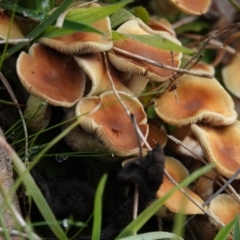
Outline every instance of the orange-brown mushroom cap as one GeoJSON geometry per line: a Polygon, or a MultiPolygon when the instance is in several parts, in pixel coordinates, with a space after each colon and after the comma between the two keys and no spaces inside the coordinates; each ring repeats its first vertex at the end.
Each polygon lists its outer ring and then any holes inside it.
{"type": "MultiPolygon", "coordinates": [[[[114,47],[118,48],[125,51],[138,55],[145,58],[171,66],[178,67],[180,64],[182,56],[182,53],[172,53],[169,51],[150,46],[130,38],[127,38],[114,41],[114,47]]],[[[111,62],[115,67],[121,71],[126,72],[137,75],[143,75],[148,78],[152,80],[161,82],[169,79],[173,72],[172,71],[157,67],[147,63],[130,58],[118,53],[113,51],[109,51],[108,55],[111,62]]],[[[179,41],[166,32],[155,31],[150,28],[139,20],[134,19],[127,22],[120,26],[117,30],[119,33],[143,35],[156,35],[163,36],[169,40],[181,45],[179,41]]]]}
{"type": "MultiPolygon", "coordinates": [[[[207,210],[211,215],[214,218],[219,222],[225,225],[233,221],[236,216],[236,214],[240,214],[240,204],[231,196],[227,194],[219,194],[211,201],[207,209],[207,210]]],[[[217,222],[213,221],[210,217],[210,221],[216,226],[216,223],[217,222]]],[[[221,227],[219,226],[217,226],[217,227],[221,227]]]]}
{"type": "MultiPolygon", "coordinates": [[[[79,117],[79,122],[82,128],[87,132],[96,134],[99,140],[105,145],[109,152],[114,153],[119,156],[128,156],[138,152],[138,143],[135,131],[132,123],[122,106],[117,99],[113,91],[108,91],[103,93],[98,97],[96,96],[83,98],[76,106],[76,115],[82,117],[79,117]],[[96,107],[101,102],[101,107],[96,111],[90,115],[86,114],[96,107]]],[[[123,99],[124,103],[129,109],[132,114],[134,114],[137,123],[144,136],[146,137],[148,133],[148,128],[146,115],[143,108],[141,104],[138,100],[123,92],[119,92],[121,99],[123,99]]]]}
{"type": "MultiPolygon", "coordinates": [[[[174,194],[169,197],[164,204],[170,211],[180,213],[180,212],[186,214],[203,214],[202,210],[200,209],[193,203],[179,190],[177,190],[174,194]]],[[[170,157],[166,157],[165,160],[165,167],[168,172],[172,177],[178,183],[188,176],[188,172],[186,168],[179,161],[175,159],[170,157]]],[[[164,179],[162,184],[157,192],[157,198],[161,198],[162,197],[168,192],[174,188],[175,186],[167,177],[165,174],[164,179]]],[[[201,206],[203,204],[203,200],[196,194],[189,189],[185,187],[186,188],[183,188],[188,195],[197,203],[201,206]]]]}
{"type": "MultiPolygon", "coordinates": [[[[113,45],[111,38],[111,28],[109,16],[105,18],[100,20],[90,25],[103,33],[103,35],[92,32],[78,32],[65,36],[51,38],[43,37],[39,39],[39,42],[45,45],[67,54],[77,54],[94,53],[107,51],[111,49],[113,45]]],[[[95,3],[91,3],[85,7],[99,7],[101,6],[95,3]]]]}
{"type": "Polygon", "coordinates": [[[222,72],[223,82],[228,91],[235,96],[235,97],[240,98],[240,77],[239,73],[240,63],[240,56],[238,53],[232,60],[229,64],[222,68],[222,72]]]}
{"type": "Polygon", "coordinates": [[[201,15],[207,12],[210,6],[212,1],[210,0],[193,0],[195,1],[189,0],[169,0],[172,4],[179,9],[184,12],[188,14],[195,15],[201,15]]]}
{"type": "Polygon", "coordinates": [[[42,99],[44,99],[49,103],[53,105],[60,106],[69,107],[75,104],[78,100],[82,98],[84,92],[85,86],[85,76],[83,71],[79,67],[72,56],[69,56],[58,52],[53,49],[44,46],[40,44],[33,44],[29,50],[29,54],[22,52],[19,56],[17,62],[17,73],[21,82],[28,92],[42,99]]]}
{"type": "Polygon", "coordinates": [[[172,125],[180,127],[192,124],[198,122],[205,122],[211,125],[216,126],[220,126],[232,124],[237,118],[237,114],[234,108],[234,104],[232,98],[220,84],[216,79],[208,79],[197,77],[193,77],[188,75],[184,75],[178,79],[178,86],[176,90],[177,100],[174,91],[164,93],[157,98],[153,99],[156,113],[161,118],[166,122],[172,125]]]}
{"type": "MultiPolygon", "coordinates": [[[[198,140],[203,150],[206,157],[209,162],[215,163],[215,168],[219,173],[228,178],[231,178],[238,169],[240,169],[240,122],[237,121],[233,124],[228,126],[220,127],[215,127],[215,128],[203,125],[193,124],[191,127],[192,131],[198,140]]],[[[238,175],[236,179],[240,179],[240,175],[238,175]]]]}
{"type": "Polygon", "coordinates": [[[0,38],[3,39],[7,39],[8,36],[10,40],[11,39],[20,39],[24,38],[23,34],[20,28],[15,20],[11,23],[11,18],[6,12],[2,11],[0,13],[0,38]],[[10,27],[11,25],[11,29],[10,27]],[[10,29],[10,33],[9,31],[10,29]],[[8,35],[9,33],[9,37],[8,35]]]}

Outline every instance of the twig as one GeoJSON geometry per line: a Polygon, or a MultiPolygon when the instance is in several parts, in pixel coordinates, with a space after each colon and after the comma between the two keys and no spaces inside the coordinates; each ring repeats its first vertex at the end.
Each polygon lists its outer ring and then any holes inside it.
{"type": "MultiPolygon", "coordinates": [[[[31,239],[31,235],[30,237],[28,234],[20,232],[16,230],[12,229],[8,229],[6,230],[2,228],[1,226],[0,228],[0,235],[3,235],[5,231],[7,231],[10,235],[14,237],[14,236],[18,237],[22,237],[27,239],[31,239]]],[[[33,240],[42,240],[40,239],[42,238],[38,237],[33,240]]]]}
{"type": "MultiPolygon", "coordinates": [[[[203,158],[189,149],[189,148],[184,145],[184,143],[173,136],[171,135],[167,135],[167,137],[174,141],[177,144],[179,144],[191,153],[195,158],[200,160],[202,163],[207,164],[207,161],[203,158]]],[[[233,195],[234,199],[239,203],[240,203],[240,198],[236,192],[234,188],[233,189],[231,185],[228,185],[228,187],[233,195]]],[[[226,181],[218,172],[218,174],[220,178],[223,182],[227,182],[226,181]]]]}
{"type": "Polygon", "coordinates": [[[26,123],[24,119],[24,117],[21,108],[19,107],[17,99],[12,89],[7,80],[2,73],[1,71],[0,74],[0,78],[3,84],[7,90],[12,99],[13,102],[15,103],[18,110],[19,114],[21,118],[22,123],[24,131],[25,141],[25,163],[29,162],[28,161],[28,133],[26,123]]]}
{"type": "Polygon", "coordinates": [[[231,30],[233,30],[240,27],[240,22],[236,23],[234,23],[226,27],[221,28],[211,32],[197,40],[198,41],[195,41],[189,44],[188,47],[192,48],[196,46],[200,43],[211,39],[216,37],[231,30]]]}
{"type": "MultiPolygon", "coordinates": [[[[123,102],[120,96],[117,91],[110,73],[108,64],[108,60],[105,51],[103,54],[104,58],[104,62],[107,73],[108,78],[110,82],[114,93],[119,102],[122,106],[126,113],[130,119],[130,120],[135,119],[134,116],[123,102]]],[[[134,199],[133,212],[133,219],[136,219],[138,214],[138,210],[139,196],[139,190],[137,185],[135,185],[134,199]]],[[[133,124],[138,134],[138,125],[133,123],[133,124]]],[[[145,139],[144,136],[143,138],[145,139]]]]}
{"type": "MultiPolygon", "coordinates": [[[[225,49],[228,53],[232,54],[236,54],[236,50],[230,46],[223,46],[225,45],[221,42],[215,39],[210,39],[210,40],[207,47],[205,48],[217,49],[215,48],[225,49]]],[[[187,33],[182,35],[184,36],[184,37],[192,39],[198,40],[203,37],[202,36],[197,34],[193,34],[187,33]]]]}
{"type": "Polygon", "coordinates": [[[0,44],[10,43],[13,44],[23,42],[29,42],[33,40],[30,38],[27,39],[12,39],[0,40],[0,44]]]}
{"type": "MultiPolygon", "coordinates": [[[[131,113],[122,101],[116,89],[110,73],[109,71],[107,59],[105,51],[104,54],[104,61],[106,66],[106,70],[108,75],[108,77],[112,85],[113,90],[116,96],[126,112],[130,119],[131,119],[131,113]]],[[[179,188],[180,191],[192,202],[200,209],[206,214],[215,220],[220,226],[224,226],[221,223],[216,220],[200,205],[195,202],[186,192],[183,188],[179,188]]],[[[150,152],[152,150],[151,146],[148,143],[146,139],[143,135],[141,131],[138,126],[137,124],[136,127],[136,128],[139,134],[139,136],[142,140],[150,152]]],[[[164,171],[165,174],[172,183],[176,186],[178,186],[178,184],[172,177],[165,168],[164,171]]]]}
{"type": "Polygon", "coordinates": [[[189,16],[184,18],[183,18],[176,22],[172,24],[172,28],[175,29],[181,27],[181,26],[192,22],[196,20],[197,19],[199,18],[196,16],[189,16]]]}
{"type": "Polygon", "coordinates": [[[113,46],[113,50],[116,52],[128,57],[135,59],[139,61],[142,61],[158,67],[161,68],[173,71],[178,73],[182,73],[184,74],[196,76],[206,78],[212,78],[214,77],[210,74],[202,73],[191,71],[185,69],[174,67],[160,63],[150,59],[145,58],[139,55],[131,53],[127,51],[114,47],[113,46]]]}

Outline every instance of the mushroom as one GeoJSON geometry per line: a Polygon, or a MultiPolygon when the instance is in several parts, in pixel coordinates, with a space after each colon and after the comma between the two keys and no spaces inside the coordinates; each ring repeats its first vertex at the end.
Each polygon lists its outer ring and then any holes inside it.
{"type": "Polygon", "coordinates": [[[27,101],[26,107],[24,113],[24,117],[26,120],[28,128],[32,130],[33,131],[39,131],[45,129],[49,122],[52,114],[52,110],[51,105],[47,104],[46,101],[32,95],[30,95],[27,101]]]}
{"type": "MultiPolygon", "coordinates": [[[[178,190],[166,200],[164,204],[165,207],[172,212],[178,213],[191,214],[203,214],[203,211],[200,209],[194,204],[179,190],[178,190]]],[[[174,158],[170,157],[166,157],[165,160],[165,168],[174,180],[179,183],[180,182],[188,176],[188,172],[187,170],[182,163],[174,158]]],[[[176,186],[168,179],[166,175],[165,174],[163,182],[156,194],[157,198],[161,198],[162,197],[173,188],[176,186]]],[[[202,199],[199,196],[189,189],[185,187],[184,190],[194,201],[200,205],[204,203],[202,199]]]]}
{"type": "Polygon", "coordinates": [[[58,52],[53,49],[49,48],[38,43],[33,44],[29,50],[29,54],[22,51],[17,60],[17,73],[21,82],[28,92],[42,99],[44,99],[49,103],[56,106],[60,106],[69,107],[74,105],[78,101],[82,98],[84,92],[85,86],[85,76],[83,71],[79,67],[72,56],[69,56],[58,52]]]}
{"type": "Polygon", "coordinates": [[[197,0],[193,1],[185,0],[167,0],[171,3],[177,8],[182,11],[188,14],[195,15],[201,15],[207,12],[210,7],[212,1],[210,0],[197,0]]]}
{"type": "Polygon", "coordinates": [[[4,11],[2,10],[0,13],[0,20],[1,18],[0,25],[0,38],[3,39],[8,39],[6,38],[13,39],[23,39],[24,37],[24,36],[20,27],[16,21],[15,20],[11,21],[11,17],[4,11]]]}
{"type": "MultiPolygon", "coordinates": [[[[73,129],[66,134],[64,138],[65,141],[68,146],[73,150],[79,152],[88,152],[92,151],[97,152],[107,152],[107,150],[99,140],[93,134],[87,133],[85,130],[84,132],[83,128],[79,125],[73,129]]],[[[69,107],[68,111],[65,111],[65,115],[63,121],[68,121],[67,123],[63,124],[62,126],[62,130],[64,130],[74,122],[75,116],[75,109],[69,107]],[[68,120],[72,119],[72,121],[69,121],[68,120]]]]}
{"type": "MultiPolygon", "coordinates": [[[[92,32],[78,32],[65,36],[51,38],[43,37],[39,39],[39,42],[45,45],[67,54],[77,54],[94,53],[107,51],[111,49],[113,44],[111,40],[111,29],[109,16],[105,18],[100,20],[90,25],[103,33],[103,35],[92,32]]],[[[95,3],[91,3],[84,7],[93,8],[99,7],[101,6],[95,3]]]]}
{"type": "Polygon", "coordinates": [[[216,79],[207,79],[199,77],[195,77],[187,75],[183,75],[178,80],[178,86],[176,90],[177,100],[173,91],[164,93],[153,100],[156,113],[163,120],[171,125],[179,127],[186,126],[198,122],[203,122],[208,123],[213,126],[220,126],[232,124],[236,120],[237,116],[232,98],[220,84],[216,79]]]}
{"type": "MultiPolygon", "coordinates": [[[[89,92],[86,94],[89,96],[94,95],[98,95],[104,92],[112,89],[111,83],[108,76],[105,64],[104,63],[104,58],[102,53],[97,53],[95,54],[87,54],[76,56],[74,58],[77,63],[84,71],[91,81],[91,86],[89,92]]],[[[108,65],[108,69],[110,73],[113,80],[115,86],[117,90],[126,92],[131,94],[131,92],[121,81],[119,77],[119,71],[111,66],[110,62],[108,65]]]]}
{"type": "MultiPolygon", "coordinates": [[[[108,91],[103,93],[99,96],[86,97],[81,100],[76,106],[76,116],[78,117],[80,126],[87,132],[96,136],[108,150],[111,153],[113,153],[119,156],[127,156],[137,153],[139,148],[137,137],[134,129],[133,124],[120,103],[116,97],[113,91],[108,91]],[[101,104],[101,106],[98,110],[91,114],[87,114],[99,104],[101,104]]],[[[124,92],[119,92],[120,97],[124,103],[129,109],[132,114],[134,114],[137,123],[140,129],[145,137],[147,136],[148,132],[147,118],[142,105],[137,99],[124,92]]]]}
{"type": "MultiPolygon", "coordinates": [[[[180,64],[182,56],[182,53],[178,53],[165,50],[150,46],[130,38],[124,38],[126,39],[114,40],[114,46],[113,51],[108,51],[109,60],[115,67],[121,71],[129,73],[135,75],[139,75],[144,76],[152,80],[161,82],[165,81],[169,79],[173,73],[172,71],[157,67],[150,64],[127,57],[117,52],[115,48],[119,48],[120,49],[143,57],[149,59],[171,66],[178,67],[180,64]]],[[[125,34],[130,34],[155,36],[161,36],[177,44],[182,45],[179,41],[166,32],[155,31],[150,28],[146,25],[139,19],[133,19],[122,24],[117,30],[117,32],[125,34]]]]}
{"type": "MultiPolygon", "coordinates": [[[[207,208],[207,210],[211,215],[214,218],[219,222],[225,225],[229,223],[235,219],[236,215],[236,214],[240,214],[240,204],[231,196],[227,194],[219,194],[212,200],[207,208]]],[[[220,226],[214,221],[210,218],[209,217],[210,222],[217,228],[219,229],[221,226],[220,226]]]]}
{"type": "Polygon", "coordinates": [[[230,63],[222,68],[222,72],[223,82],[227,90],[236,97],[239,98],[240,98],[240,79],[239,75],[240,59],[240,54],[236,54],[230,63]]]}
{"type": "MultiPolygon", "coordinates": [[[[239,168],[240,170],[240,138],[239,140],[240,132],[240,122],[237,121],[231,125],[222,127],[212,127],[204,125],[200,125],[194,124],[191,126],[191,130],[198,140],[204,152],[206,159],[210,162],[215,163],[215,169],[222,175],[230,179],[239,168]]],[[[240,180],[240,174],[235,178],[240,180]]]]}
{"type": "Polygon", "coordinates": [[[174,37],[176,36],[175,32],[172,27],[172,26],[168,20],[164,18],[161,18],[157,20],[153,19],[150,19],[148,23],[148,26],[152,29],[156,31],[165,31],[172,35],[174,37]]]}

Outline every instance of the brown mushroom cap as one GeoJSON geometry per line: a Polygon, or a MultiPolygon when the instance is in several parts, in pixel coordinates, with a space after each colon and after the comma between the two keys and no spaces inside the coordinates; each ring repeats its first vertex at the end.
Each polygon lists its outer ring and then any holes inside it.
{"type": "MultiPolygon", "coordinates": [[[[67,54],[77,54],[94,53],[107,51],[111,49],[113,45],[111,38],[111,28],[109,16],[105,18],[100,20],[90,25],[103,33],[103,35],[91,32],[79,32],[75,33],[65,36],[51,38],[43,37],[39,39],[39,42],[45,45],[67,54]]],[[[84,7],[99,7],[101,6],[95,3],[91,3],[84,7]]]]}
{"type": "Polygon", "coordinates": [[[85,76],[83,71],[79,67],[72,56],[69,56],[58,52],[53,49],[44,46],[40,44],[33,44],[29,50],[29,54],[22,52],[19,56],[17,62],[17,73],[21,82],[28,92],[42,99],[44,99],[52,105],[69,107],[75,104],[78,100],[82,98],[84,92],[85,86],[85,76]]]}
{"type": "MultiPolygon", "coordinates": [[[[236,216],[237,213],[240,214],[240,206],[238,202],[231,196],[227,194],[219,194],[211,201],[208,207],[208,212],[217,220],[225,225],[233,221],[236,216]]],[[[210,218],[211,223],[215,225],[216,227],[220,227],[221,226],[217,226],[215,221],[214,221],[210,218]]]]}
{"type": "MultiPolygon", "coordinates": [[[[215,128],[203,125],[199,125],[193,124],[191,128],[194,134],[198,140],[201,146],[208,161],[215,163],[215,168],[219,173],[228,178],[231,178],[236,171],[240,168],[240,122],[237,121],[233,124],[228,126],[222,127],[217,127],[215,128]]],[[[236,178],[240,180],[240,175],[236,178]]]]}
{"type": "Polygon", "coordinates": [[[180,10],[188,14],[195,15],[201,15],[207,12],[210,6],[212,1],[210,0],[193,0],[195,1],[189,0],[169,0],[172,4],[180,10]]]}
{"type": "Polygon", "coordinates": [[[20,28],[15,20],[11,23],[11,18],[6,12],[2,11],[0,13],[0,20],[1,18],[0,25],[0,38],[5,39],[7,39],[7,36],[10,39],[20,39],[24,38],[23,34],[20,28]],[[11,26],[11,30],[9,34],[10,26],[11,26]]]}
{"type": "Polygon", "coordinates": [[[175,32],[172,27],[172,26],[168,20],[164,18],[161,18],[157,20],[153,19],[150,19],[148,23],[148,26],[152,29],[156,31],[165,31],[169,33],[170,34],[175,37],[176,36],[175,32]]]}
{"type": "MultiPolygon", "coordinates": [[[[79,117],[79,122],[82,128],[87,132],[96,134],[98,138],[109,151],[119,156],[128,156],[137,152],[138,152],[138,143],[135,131],[134,130],[133,125],[122,106],[117,99],[112,91],[108,91],[103,93],[98,97],[95,96],[83,98],[76,106],[76,115],[82,117],[79,117]],[[95,112],[90,115],[86,114],[99,104],[101,102],[101,107],[95,112]]],[[[129,109],[132,114],[134,114],[136,121],[144,136],[147,136],[148,132],[148,128],[146,115],[143,108],[141,104],[138,100],[123,92],[119,92],[122,100],[123,98],[125,104],[129,109]]]]}
{"type": "Polygon", "coordinates": [[[240,54],[237,54],[232,60],[229,64],[222,68],[222,72],[223,82],[228,91],[232,94],[238,98],[240,98],[240,78],[239,74],[240,62],[240,54]]]}
{"type": "Polygon", "coordinates": [[[184,75],[178,79],[178,86],[176,91],[178,102],[176,99],[175,95],[173,91],[164,93],[157,98],[154,99],[155,110],[158,116],[166,122],[172,125],[179,127],[189,125],[198,122],[204,122],[208,123],[213,126],[220,126],[232,124],[237,118],[237,114],[234,108],[234,104],[232,99],[226,91],[220,84],[216,79],[208,79],[197,77],[193,77],[188,75],[184,75]]]}
{"type": "MultiPolygon", "coordinates": [[[[169,197],[164,204],[170,211],[180,213],[180,212],[186,214],[203,214],[202,210],[200,209],[195,205],[179,190],[177,190],[174,194],[169,197]]],[[[175,159],[170,157],[166,157],[165,160],[165,167],[168,172],[176,182],[180,182],[181,181],[188,176],[188,172],[186,168],[179,161],[175,159]]],[[[164,179],[162,184],[157,192],[157,198],[161,198],[162,197],[173,188],[176,186],[166,177],[168,176],[164,176],[164,179]]],[[[197,195],[193,192],[187,188],[183,188],[188,195],[197,203],[201,206],[203,204],[203,200],[197,195]]]]}
{"type": "MultiPolygon", "coordinates": [[[[168,80],[172,74],[172,71],[157,67],[147,63],[130,58],[116,52],[109,51],[108,55],[110,61],[115,67],[121,71],[136,75],[143,75],[148,78],[155,81],[160,81],[160,82],[168,80]]],[[[178,67],[180,64],[182,56],[182,53],[173,53],[173,54],[169,51],[150,46],[130,38],[126,38],[128,39],[123,39],[114,41],[114,47],[121,49],[126,51],[143,57],[149,59],[171,66],[178,67]]],[[[139,20],[134,19],[127,22],[120,26],[116,32],[128,34],[149,35],[157,35],[162,36],[180,45],[182,44],[179,41],[165,32],[154,31],[142,22],[139,20]]]]}
{"type": "MultiPolygon", "coordinates": [[[[89,96],[94,95],[98,95],[106,91],[111,90],[112,90],[112,88],[107,72],[104,62],[103,54],[102,53],[98,53],[94,54],[86,54],[73,57],[78,64],[84,71],[87,75],[91,81],[91,86],[92,84],[90,91],[86,94],[89,96]]],[[[126,92],[130,94],[131,94],[131,92],[121,81],[119,77],[119,71],[111,66],[109,62],[108,66],[112,79],[117,90],[126,92]]]]}

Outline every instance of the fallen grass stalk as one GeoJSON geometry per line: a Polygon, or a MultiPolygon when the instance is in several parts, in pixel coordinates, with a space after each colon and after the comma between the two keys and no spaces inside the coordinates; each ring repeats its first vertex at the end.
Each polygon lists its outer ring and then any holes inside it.
{"type": "Polygon", "coordinates": [[[114,51],[119,53],[125,56],[135,59],[139,61],[142,61],[147,63],[158,67],[161,68],[173,71],[179,73],[196,76],[206,78],[213,78],[213,75],[204,73],[202,73],[191,71],[184,69],[171,66],[160,63],[150,59],[145,58],[139,55],[134,54],[124,50],[114,47],[113,48],[114,51]]]}

